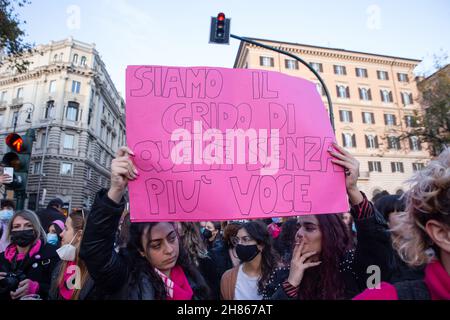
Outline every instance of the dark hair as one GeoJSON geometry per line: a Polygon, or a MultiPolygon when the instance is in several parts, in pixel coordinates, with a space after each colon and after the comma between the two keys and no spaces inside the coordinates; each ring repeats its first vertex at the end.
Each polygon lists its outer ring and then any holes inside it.
{"type": "Polygon", "coordinates": [[[217,221],[210,221],[213,225],[215,230],[216,230],[220,231],[221,229],[221,222],[217,221]]]}
{"type": "Polygon", "coordinates": [[[7,207],[12,207],[14,211],[15,209],[15,204],[13,200],[8,199],[5,199],[1,200],[0,208],[7,207]]]}
{"type": "Polygon", "coordinates": [[[385,196],[378,198],[374,204],[375,208],[382,213],[386,221],[390,220],[389,219],[389,215],[394,212],[404,212],[405,210],[405,204],[404,197],[403,197],[399,195],[385,195],[385,196]]]}
{"type": "MultiPolygon", "coordinates": [[[[155,298],[158,300],[166,300],[166,290],[163,281],[150,264],[148,260],[140,254],[140,251],[148,252],[147,248],[144,249],[142,245],[142,235],[145,233],[147,237],[150,237],[152,228],[161,222],[147,222],[145,223],[131,223],[127,247],[128,252],[132,267],[131,272],[131,281],[136,284],[140,282],[140,275],[143,273],[147,275],[155,290],[155,298]]],[[[181,266],[187,278],[191,279],[195,282],[196,286],[192,287],[195,297],[201,299],[210,299],[210,291],[204,279],[197,269],[193,264],[189,258],[179,239],[179,255],[176,264],[181,266]]],[[[175,226],[171,223],[175,231],[176,230],[175,226]]]]}
{"type": "Polygon", "coordinates": [[[261,277],[258,282],[258,293],[262,294],[263,290],[269,279],[272,272],[278,265],[279,257],[273,246],[272,238],[267,230],[267,226],[258,221],[250,221],[243,224],[240,229],[245,229],[250,236],[256,241],[258,245],[262,245],[263,247],[261,254],[261,277]]]}
{"type": "Polygon", "coordinates": [[[298,290],[298,298],[302,300],[317,300],[321,299],[328,300],[345,299],[345,284],[339,266],[352,244],[348,229],[340,216],[336,214],[320,214],[315,216],[319,223],[319,228],[322,235],[320,260],[322,263],[317,267],[306,269],[300,286],[298,290]]]}
{"type": "Polygon", "coordinates": [[[282,225],[281,230],[279,237],[275,240],[274,247],[282,258],[283,263],[289,263],[292,255],[293,250],[295,243],[295,237],[298,230],[299,226],[296,219],[290,219],[286,220],[282,225]]]}

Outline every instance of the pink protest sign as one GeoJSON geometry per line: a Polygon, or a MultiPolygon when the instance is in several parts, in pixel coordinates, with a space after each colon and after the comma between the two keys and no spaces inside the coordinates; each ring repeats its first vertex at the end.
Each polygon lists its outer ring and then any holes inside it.
{"type": "Polygon", "coordinates": [[[129,183],[131,217],[133,221],[180,221],[235,220],[282,216],[344,212],[348,210],[343,169],[333,164],[327,150],[335,139],[325,108],[313,82],[269,71],[198,67],[128,66],[127,71],[126,87],[127,95],[126,108],[127,138],[128,146],[135,152],[134,162],[140,175],[136,180],[129,183]]]}

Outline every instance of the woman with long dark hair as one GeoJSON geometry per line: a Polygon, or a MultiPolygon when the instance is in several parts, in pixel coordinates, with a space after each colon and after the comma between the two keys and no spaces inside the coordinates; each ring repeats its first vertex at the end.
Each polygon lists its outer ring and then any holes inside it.
{"type": "Polygon", "coordinates": [[[272,239],[265,225],[258,221],[251,221],[242,225],[238,231],[236,236],[233,240],[237,256],[242,263],[239,265],[225,272],[221,280],[221,295],[224,300],[261,300],[265,296],[273,294],[267,292],[267,285],[271,275],[276,269],[278,273],[283,272],[279,267],[279,256],[273,248],[272,239]]]}
{"type": "Polygon", "coordinates": [[[201,275],[190,260],[180,242],[174,223],[162,222],[130,223],[129,235],[126,248],[122,248],[118,254],[114,249],[114,242],[120,219],[125,207],[124,193],[129,180],[136,178],[137,172],[129,156],[134,154],[126,147],[120,147],[111,166],[111,186],[109,190],[101,190],[97,195],[87,222],[81,246],[80,256],[85,262],[90,275],[94,280],[96,288],[102,291],[105,298],[118,299],[145,300],[180,300],[203,299],[209,298],[209,289],[201,275]]]}
{"type": "Polygon", "coordinates": [[[279,235],[274,242],[274,247],[276,251],[277,251],[281,258],[281,262],[285,265],[289,265],[292,257],[293,248],[295,244],[295,237],[297,232],[299,228],[298,223],[296,218],[290,218],[283,222],[281,226],[281,231],[279,235]]]}
{"type": "Polygon", "coordinates": [[[349,299],[366,288],[370,274],[368,266],[377,266],[381,272],[381,280],[390,279],[393,251],[387,225],[383,217],[357,188],[357,181],[359,174],[359,163],[349,152],[334,143],[334,149],[328,149],[333,158],[332,162],[345,168],[347,194],[352,207],[351,212],[356,224],[357,234],[357,244],[355,249],[348,229],[339,214],[308,215],[299,217],[299,228],[291,262],[289,275],[271,298],[276,299],[287,299],[291,298],[304,300],[335,299],[349,299]]]}

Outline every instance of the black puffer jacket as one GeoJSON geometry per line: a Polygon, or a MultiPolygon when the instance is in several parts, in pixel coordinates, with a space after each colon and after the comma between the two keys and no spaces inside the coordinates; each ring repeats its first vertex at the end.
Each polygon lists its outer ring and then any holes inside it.
{"type": "MultiPolygon", "coordinates": [[[[102,189],[97,195],[87,220],[79,255],[85,262],[89,273],[94,281],[96,289],[104,299],[123,300],[155,300],[155,289],[149,276],[145,273],[141,273],[137,275],[136,279],[132,277],[133,266],[137,263],[130,256],[126,249],[121,249],[118,254],[114,249],[114,245],[115,235],[118,228],[120,218],[125,206],[125,201],[124,199],[118,204],[108,198],[106,189],[102,189]]],[[[193,299],[199,298],[194,294],[200,291],[198,286],[188,274],[185,274],[194,293],[193,299]]]]}

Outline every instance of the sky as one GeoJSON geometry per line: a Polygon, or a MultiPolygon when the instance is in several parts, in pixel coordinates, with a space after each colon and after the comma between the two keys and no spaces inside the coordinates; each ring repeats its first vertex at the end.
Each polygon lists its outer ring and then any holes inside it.
{"type": "Polygon", "coordinates": [[[95,44],[117,89],[124,95],[126,66],[140,64],[182,66],[215,66],[232,68],[240,42],[232,39],[229,45],[209,44],[210,18],[223,11],[231,21],[231,32],[236,35],[321,46],[425,60],[416,70],[419,75],[433,72],[433,55],[441,56],[450,53],[450,0],[419,1],[415,0],[371,0],[343,0],[339,1],[325,0],[306,1],[302,0],[143,0],[32,0],[30,4],[18,10],[19,17],[27,22],[23,26],[27,34],[26,40],[35,44],[44,44],[72,36],[77,40],[95,44]]]}

